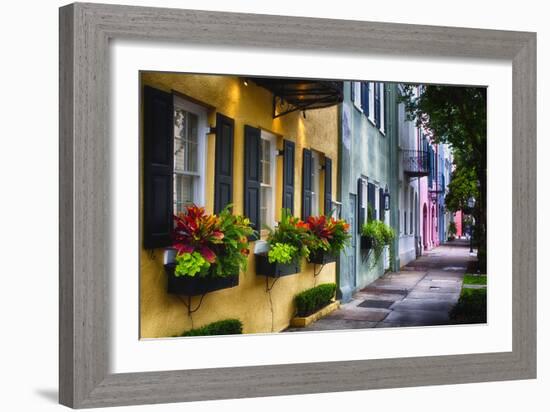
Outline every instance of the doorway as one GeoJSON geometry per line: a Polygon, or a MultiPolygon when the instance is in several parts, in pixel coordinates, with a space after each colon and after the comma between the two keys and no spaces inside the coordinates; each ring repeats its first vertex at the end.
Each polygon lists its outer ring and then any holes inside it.
{"type": "Polygon", "coordinates": [[[423,209],[423,218],[422,241],[424,249],[425,250],[427,250],[427,223],[428,219],[427,212],[427,206],[424,202],[423,209]]]}

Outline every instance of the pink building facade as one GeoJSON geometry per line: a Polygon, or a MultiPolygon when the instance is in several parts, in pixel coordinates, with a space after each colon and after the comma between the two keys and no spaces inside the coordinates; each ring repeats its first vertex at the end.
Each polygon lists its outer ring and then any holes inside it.
{"type": "Polygon", "coordinates": [[[428,157],[428,165],[432,176],[424,176],[419,179],[420,226],[421,242],[422,251],[428,251],[440,244],[438,222],[440,221],[439,216],[439,209],[437,200],[434,196],[437,190],[438,179],[433,177],[433,175],[437,176],[437,164],[436,160],[438,155],[438,146],[430,142],[429,137],[422,132],[419,132],[419,147],[425,152],[428,157]]]}
{"type": "Polygon", "coordinates": [[[461,238],[464,235],[463,230],[463,212],[460,210],[454,213],[454,220],[456,227],[457,232],[456,235],[457,238],[461,238]]]}

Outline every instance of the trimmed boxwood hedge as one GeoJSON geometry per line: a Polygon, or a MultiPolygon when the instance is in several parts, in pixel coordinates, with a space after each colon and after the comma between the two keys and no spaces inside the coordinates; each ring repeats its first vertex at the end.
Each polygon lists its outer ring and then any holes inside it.
{"type": "Polygon", "coordinates": [[[242,334],[242,322],[237,319],[226,319],[224,320],[218,321],[205,325],[201,327],[189,330],[183,333],[181,336],[198,336],[219,335],[223,335],[242,334]]]}
{"type": "Polygon", "coordinates": [[[302,292],[295,296],[296,312],[298,317],[305,317],[310,315],[329,304],[334,296],[336,289],[336,283],[328,283],[326,284],[322,284],[302,292]]]}

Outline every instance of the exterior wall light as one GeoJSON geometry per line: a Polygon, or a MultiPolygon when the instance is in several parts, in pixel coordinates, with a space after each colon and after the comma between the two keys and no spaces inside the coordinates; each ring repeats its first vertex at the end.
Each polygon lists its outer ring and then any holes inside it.
{"type": "Polygon", "coordinates": [[[384,209],[385,211],[389,211],[391,207],[391,198],[388,189],[387,185],[386,184],[385,190],[383,196],[384,205],[384,209]]]}

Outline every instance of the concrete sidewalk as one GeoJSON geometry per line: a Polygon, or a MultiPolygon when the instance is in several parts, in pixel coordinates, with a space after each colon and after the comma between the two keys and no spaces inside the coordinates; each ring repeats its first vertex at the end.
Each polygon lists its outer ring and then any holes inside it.
{"type": "Polygon", "coordinates": [[[346,329],[442,325],[450,323],[448,312],[457,303],[461,290],[463,277],[469,262],[476,259],[470,255],[467,243],[459,241],[454,241],[435,248],[403,268],[400,272],[391,272],[386,274],[355,294],[350,302],[344,304],[336,311],[306,328],[291,328],[286,331],[340,330],[346,329]]]}

